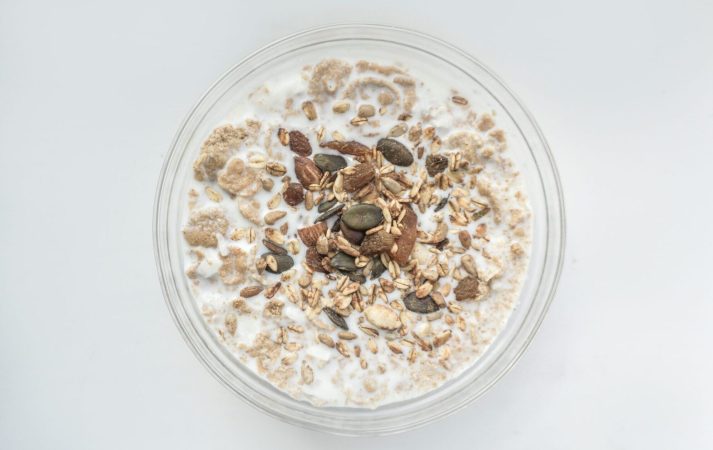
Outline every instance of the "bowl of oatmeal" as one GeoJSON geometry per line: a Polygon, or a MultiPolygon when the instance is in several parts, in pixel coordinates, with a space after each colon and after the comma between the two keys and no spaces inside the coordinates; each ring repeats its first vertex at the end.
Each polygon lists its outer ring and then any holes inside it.
{"type": "Polygon", "coordinates": [[[385,26],[340,25],[295,34],[261,49],[228,71],[204,95],[181,126],[161,171],[154,218],[155,251],[163,290],[171,314],[190,347],[215,377],[240,397],[262,411],[290,423],[334,433],[354,435],[394,433],[422,425],[452,413],[473,402],[509,370],[532,339],[555,292],[564,250],[564,212],[558,175],[547,145],[535,122],[514,95],[481,63],[450,45],[419,33],[385,26]]]}

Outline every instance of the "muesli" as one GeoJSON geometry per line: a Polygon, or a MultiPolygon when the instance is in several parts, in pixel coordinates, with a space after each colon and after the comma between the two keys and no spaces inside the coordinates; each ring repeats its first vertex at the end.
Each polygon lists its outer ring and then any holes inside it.
{"type": "Polygon", "coordinates": [[[205,319],[221,341],[242,363],[291,396],[322,406],[373,407],[418,396],[435,389],[473,364],[502,329],[516,304],[526,272],[531,244],[531,212],[518,169],[508,155],[507,135],[497,124],[497,117],[454,87],[420,81],[403,66],[330,58],[266,83],[246,98],[239,113],[217,126],[204,142],[195,161],[183,227],[186,270],[193,294],[205,319]]]}

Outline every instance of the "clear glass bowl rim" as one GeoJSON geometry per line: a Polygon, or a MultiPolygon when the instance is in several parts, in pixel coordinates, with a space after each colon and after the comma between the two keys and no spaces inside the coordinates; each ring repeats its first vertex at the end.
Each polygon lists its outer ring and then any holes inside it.
{"type": "Polygon", "coordinates": [[[310,29],[281,38],[252,53],[227,71],[205,92],[183,121],[164,160],[155,197],[153,223],[154,252],[162,290],[169,311],[187,344],[209,371],[225,386],[245,401],[266,414],[292,424],[320,431],[343,435],[384,435],[406,431],[448,416],[472,403],[486,392],[512,368],[531,342],[543,319],[555,294],[563,264],[566,234],[564,201],[558,172],[546,140],[533,117],[513,92],[488,68],[472,56],[449,43],[420,32],[388,25],[366,24],[337,24],[310,29]],[[195,321],[177,289],[172,267],[168,227],[173,226],[169,216],[169,203],[175,199],[172,188],[175,181],[176,169],[186,150],[180,144],[208,98],[235,72],[273,49],[306,39],[312,39],[309,45],[319,45],[329,33],[337,35],[367,36],[371,33],[388,36],[389,42],[413,46],[413,42],[449,52],[475,65],[490,78],[489,82],[500,91],[496,97],[507,111],[518,116],[517,123],[527,127],[536,148],[527,143],[536,163],[546,202],[547,237],[545,260],[536,293],[518,330],[481,376],[455,388],[437,391],[398,404],[372,410],[343,408],[319,408],[291,399],[245,369],[236,374],[226,363],[227,353],[215,340],[211,340],[195,321]]]}

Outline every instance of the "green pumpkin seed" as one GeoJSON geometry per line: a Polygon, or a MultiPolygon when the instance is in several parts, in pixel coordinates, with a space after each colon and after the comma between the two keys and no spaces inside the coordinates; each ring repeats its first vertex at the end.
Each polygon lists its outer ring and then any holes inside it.
{"type": "Polygon", "coordinates": [[[323,213],[331,208],[337,203],[337,199],[332,199],[334,200],[323,201],[325,202],[320,203],[318,207],[318,211],[319,213],[323,213]]]}
{"type": "Polygon", "coordinates": [[[380,224],[384,219],[383,214],[380,208],[374,205],[368,204],[358,204],[349,208],[342,216],[342,222],[346,224],[351,229],[359,231],[365,231],[380,224]]]}
{"type": "Polygon", "coordinates": [[[292,257],[286,254],[267,253],[262,255],[263,259],[264,258],[270,255],[274,257],[277,264],[277,270],[272,270],[269,266],[265,268],[269,272],[279,274],[289,269],[294,266],[294,261],[292,257]]]}
{"type": "Polygon", "coordinates": [[[366,278],[361,271],[355,271],[351,272],[341,272],[342,274],[347,276],[350,280],[351,281],[356,282],[360,284],[362,284],[366,282],[366,278]]]}
{"type": "Polygon", "coordinates": [[[331,321],[337,326],[345,330],[348,330],[348,326],[344,318],[333,309],[329,307],[324,307],[323,310],[331,321]]]}
{"type": "Polygon", "coordinates": [[[371,279],[375,279],[380,277],[386,270],[386,267],[381,260],[380,256],[375,256],[377,257],[372,258],[373,264],[372,262],[371,275],[371,279]]]}
{"type": "Polygon", "coordinates": [[[345,204],[339,203],[333,207],[329,210],[325,212],[320,215],[315,219],[314,223],[317,223],[321,221],[324,221],[333,216],[344,208],[345,204]]]}
{"type": "Polygon", "coordinates": [[[331,266],[338,270],[346,272],[353,272],[359,268],[355,265],[355,261],[354,257],[348,255],[342,252],[338,252],[335,256],[331,258],[330,262],[331,266]]]}
{"type": "Polygon", "coordinates": [[[321,154],[316,154],[313,159],[316,165],[324,172],[329,172],[333,174],[347,166],[347,162],[345,158],[341,156],[337,155],[321,154]]]}
{"type": "Polygon", "coordinates": [[[412,153],[402,144],[394,139],[386,138],[382,138],[378,142],[376,147],[390,163],[399,166],[410,166],[414,160],[412,153]]]}
{"type": "Polygon", "coordinates": [[[434,209],[434,212],[438,212],[439,211],[445,207],[449,200],[450,194],[443,198],[439,201],[434,209]]]}
{"type": "Polygon", "coordinates": [[[355,245],[360,245],[365,237],[365,232],[361,231],[354,230],[350,228],[345,224],[340,222],[340,230],[345,239],[351,243],[355,245]]]}
{"type": "Polygon", "coordinates": [[[407,295],[403,300],[405,307],[409,310],[418,313],[423,314],[427,314],[432,313],[438,311],[439,307],[435,302],[430,295],[423,298],[417,298],[415,291],[407,295]]]}

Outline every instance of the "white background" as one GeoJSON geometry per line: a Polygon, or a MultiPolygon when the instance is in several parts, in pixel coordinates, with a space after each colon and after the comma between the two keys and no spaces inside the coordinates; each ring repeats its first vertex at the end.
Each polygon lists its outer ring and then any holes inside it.
{"type": "Polygon", "coordinates": [[[496,449],[632,449],[711,448],[713,444],[713,287],[713,25],[713,3],[706,1],[653,2],[487,1],[376,1],[194,2],[127,0],[121,2],[0,0],[0,449],[228,448],[251,449],[479,448],[496,449]],[[254,49],[286,34],[309,27],[342,21],[382,22],[410,27],[439,36],[467,50],[497,71],[531,109],[548,138],[561,173],[568,211],[568,247],[560,290],[535,341],[515,369],[478,402],[457,415],[403,436],[350,440],[303,430],[270,419],[246,406],[215,381],[189,351],[167,313],[159,287],[152,252],[151,219],[154,190],[162,160],[181,119],[216,77],[254,49]]]}

